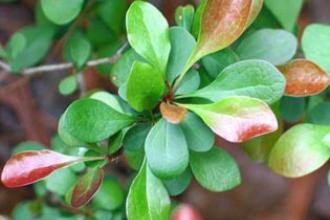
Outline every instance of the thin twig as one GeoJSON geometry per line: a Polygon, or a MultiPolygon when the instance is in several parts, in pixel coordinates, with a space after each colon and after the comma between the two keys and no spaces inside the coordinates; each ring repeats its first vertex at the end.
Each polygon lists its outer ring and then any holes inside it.
{"type": "MultiPolygon", "coordinates": [[[[45,72],[50,72],[62,70],[66,70],[70,69],[74,67],[74,64],[72,63],[67,62],[67,63],[54,64],[38,66],[38,67],[27,68],[21,71],[22,76],[23,75],[30,76],[40,73],[45,72]]],[[[109,57],[92,60],[88,61],[86,65],[88,67],[93,67],[105,64],[114,64],[119,58],[128,45],[127,41],[123,46],[118,49],[118,50],[113,56],[109,57]]],[[[11,69],[9,65],[0,60],[0,68],[1,68],[7,72],[12,72],[11,69]]]]}

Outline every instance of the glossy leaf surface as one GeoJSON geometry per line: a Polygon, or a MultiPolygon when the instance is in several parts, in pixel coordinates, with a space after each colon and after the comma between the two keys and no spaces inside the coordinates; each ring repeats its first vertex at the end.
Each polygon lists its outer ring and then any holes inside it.
{"type": "Polygon", "coordinates": [[[172,179],[169,179],[163,180],[163,182],[168,192],[171,196],[175,196],[179,195],[185,191],[189,185],[192,179],[192,174],[190,170],[191,169],[186,169],[186,170],[184,173],[179,176],[172,179]]]}
{"type": "Polygon", "coordinates": [[[320,93],[328,87],[330,83],[330,79],[326,72],[319,67],[319,66],[312,62],[307,60],[301,59],[297,59],[280,68],[281,71],[284,75],[287,81],[285,93],[288,96],[300,97],[311,96],[316,95],[320,93]]]}
{"type": "Polygon", "coordinates": [[[200,78],[199,72],[193,69],[192,69],[186,73],[182,81],[179,85],[175,92],[175,95],[183,95],[188,94],[194,92],[199,88],[201,79],[200,78]]]}
{"type": "Polygon", "coordinates": [[[84,98],[86,99],[81,99],[74,102],[69,106],[64,115],[64,120],[63,125],[66,129],[66,131],[74,137],[82,141],[89,143],[94,143],[103,140],[119,131],[133,123],[135,120],[134,118],[128,115],[117,112],[106,104],[98,100],[90,99],[84,98]]]}
{"type": "Polygon", "coordinates": [[[298,46],[297,38],[291,33],[283,30],[267,29],[263,29],[253,33],[247,37],[243,39],[236,50],[236,52],[242,60],[251,59],[259,59],[268,61],[273,64],[276,65],[284,64],[291,60],[295,54],[298,46]]]}
{"type": "Polygon", "coordinates": [[[80,178],[78,180],[74,187],[72,194],[71,204],[72,206],[77,208],[82,206],[86,204],[90,201],[101,185],[104,177],[104,170],[102,169],[91,169],[93,170],[89,170],[80,178]]]}
{"type": "Polygon", "coordinates": [[[126,204],[126,209],[128,220],[133,220],[137,219],[146,220],[168,220],[170,217],[170,199],[166,190],[163,184],[158,178],[154,176],[150,169],[147,166],[145,162],[138,174],[135,178],[130,188],[126,204]]]}
{"type": "Polygon", "coordinates": [[[139,62],[135,62],[132,67],[127,86],[127,97],[128,101],[133,108],[140,112],[144,110],[150,110],[155,107],[158,103],[163,94],[165,89],[165,85],[162,74],[159,70],[154,68],[148,64],[139,62]]]}
{"type": "Polygon", "coordinates": [[[200,153],[192,152],[191,157],[190,163],[192,171],[195,177],[200,184],[207,189],[211,191],[218,192],[226,191],[231,189],[239,185],[241,180],[240,173],[238,166],[234,159],[224,150],[218,147],[214,147],[209,151],[204,153],[200,153]]]}
{"type": "Polygon", "coordinates": [[[215,102],[223,98],[233,96],[247,96],[260,99],[270,104],[280,99],[284,93],[285,85],[285,79],[281,73],[271,64],[268,62],[260,60],[246,60],[231,65],[223,70],[218,76],[213,83],[191,94],[180,97],[196,97],[205,98],[215,102]]]}
{"type": "Polygon", "coordinates": [[[47,150],[43,150],[39,151],[28,151],[16,154],[9,159],[4,167],[1,177],[3,184],[7,187],[11,188],[23,186],[31,184],[39,180],[44,178],[56,170],[75,163],[84,161],[85,160],[90,160],[87,158],[83,158],[71,156],[64,155],[53,151],[47,150]]]}
{"type": "Polygon", "coordinates": [[[304,52],[306,58],[316,63],[317,64],[329,74],[330,74],[330,26],[328,25],[316,24],[312,24],[307,27],[304,31],[302,41],[302,48],[304,52]]]}
{"type": "Polygon", "coordinates": [[[164,178],[172,178],[177,176],[183,173],[187,167],[189,162],[189,154],[187,145],[184,134],[179,126],[169,123],[163,119],[160,119],[157,123],[151,130],[147,137],[145,144],[145,149],[147,161],[148,164],[153,173],[158,176],[164,178]]]}
{"type": "Polygon", "coordinates": [[[194,16],[195,10],[193,6],[191,5],[188,5],[184,6],[178,6],[175,12],[175,20],[177,25],[184,28],[188,31],[190,32],[192,28],[194,16]]]}
{"type": "Polygon", "coordinates": [[[225,48],[235,41],[243,32],[247,24],[252,2],[252,0],[210,0],[206,1],[201,19],[201,23],[198,41],[193,59],[193,61],[197,61],[200,58],[211,53],[218,51],[225,48]]]}
{"type": "Polygon", "coordinates": [[[306,175],[314,171],[319,168],[329,160],[330,156],[330,126],[324,126],[308,124],[300,124],[287,131],[278,141],[271,152],[269,159],[269,166],[276,172],[287,177],[298,177],[306,175]]]}
{"type": "Polygon", "coordinates": [[[247,27],[251,25],[255,20],[259,14],[262,9],[262,8],[264,1],[265,0],[252,0],[252,2],[248,18],[247,27]]]}
{"type": "Polygon", "coordinates": [[[171,48],[168,23],[161,13],[154,6],[149,3],[141,1],[134,1],[130,7],[127,13],[126,22],[128,41],[135,51],[143,57],[155,67],[165,74],[165,72],[171,48]]]}
{"type": "Polygon", "coordinates": [[[247,97],[227,97],[215,103],[202,105],[194,104],[188,104],[182,105],[185,107],[199,115],[203,120],[216,134],[230,142],[240,143],[259,136],[273,132],[279,127],[275,116],[267,104],[260,100],[247,97]]]}

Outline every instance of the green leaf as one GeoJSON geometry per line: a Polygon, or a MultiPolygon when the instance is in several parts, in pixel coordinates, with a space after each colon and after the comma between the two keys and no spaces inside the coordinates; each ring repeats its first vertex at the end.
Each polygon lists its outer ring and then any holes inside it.
{"type": "Polygon", "coordinates": [[[166,220],[170,219],[170,199],[166,190],[164,186],[160,180],[152,174],[145,162],[138,174],[135,178],[130,188],[127,199],[126,205],[126,209],[128,220],[133,220],[137,219],[142,220],[166,220]]]}
{"type": "Polygon", "coordinates": [[[84,2],[84,0],[69,0],[71,1],[63,0],[41,0],[41,5],[44,12],[48,19],[52,21],[53,23],[61,25],[66,24],[70,22],[77,17],[81,10],[83,6],[84,2]]]}
{"type": "Polygon", "coordinates": [[[123,114],[116,111],[112,108],[102,102],[92,99],[82,99],[74,102],[69,106],[65,113],[63,125],[66,129],[68,133],[79,140],[89,143],[94,143],[103,140],[119,131],[124,128],[127,127],[134,122],[134,118],[128,115],[123,114]]]}
{"type": "Polygon", "coordinates": [[[136,61],[133,65],[131,71],[128,81],[127,88],[127,98],[129,103],[134,109],[138,111],[149,110],[153,109],[158,103],[163,94],[165,89],[165,85],[162,74],[159,70],[155,68],[148,64],[136,61]]]}
{"type": "Polygon", "coordinates": [[[240,143],[256,137],[264,135],[273,132],[279,127],[275,116],[267,104],[260,100],[253,98],[245,97],[229,97],[212,104],[179,104],[182,106],[194,112],[203,119],[203,120],[215,133],[228,141],[236,143],[240,143]]]}
{"type": "Polygon", "coordinates": [[[161,13],[154,6],[149,3],[141,1],[134,1],[131,5],[127,13],[126,17],[126,21],[128,41],[135,51],[143,57],[155,67],[165,74],[167,64],[171,48],[168,23],[161,13]]]}
{"type": "Polygon", "coordinates": [[[202,59],[202,63],[206,70],[207,70],[208,74],[214,78],[216,78],[226,67],[239,61],[239,57],[238,56],[232,49],[228,48],[225,49],[207,56],[206,57],[202,59]]]}
{"type": "Polygon", "coordinates": [[[151,124],[147,123],[141,123],[143,124],[138,124],[133,127],[129,129],[125,135],[123,142],[125,149],[132,151],[136,151],[143,150],[144,148],[144,144],[148,134],[151,128],[151,124]]]}
{"type": "Polygon", "coordinates": [[[175,14],[175,20],[177,25],[182,27],[186,29],[187,31],[191,32],[193,23],[194,16],[195,10],[193,6],[191,5],[187,5],[185,6],[180,6],[176,9],[175,14]]]}
{"type": "Polygon", "coordinates": [[[75,173],[70,169],[62,169],[55,171],[55,172],[45,179],[46,184],[46,188],[50,191],[59,195],[64,196],[69,189],[73,186],[77,178],[76,177],[75,173]]]}
{"type": "Polygon", "coordinates": [[[278,141],[271,152],[269,159],[269,166],[276,172],[287,177],[300,177],[308,174],[318,169],[330,159],[330,126],[324,126],[308,124],[300,124],[288,130],[278,141]]]}
{"type": "Polygon", "coordinates": [[[76,75],[70,75],[61,80],[61,81],[58,88],[60,93],[63,95],[69,95],[75,92],[78,86],[77,79],[76,80],[76,75]]]}
{"type": "Polygon", "coordinates": [[[291,123],[296,122],[303,117],[305,109],[305,100],[304,98],[288,97],[286,96],[282,98],[280,106],[281,116],[284,120],[291,123]]]}
{"type": "Polygon", "coordinates": [[[138,171],[140,168],[144,160],[145,155],[144,150],[144,149],[137,150],[135,151],[126,149],[124,145],[124,153],[127,159],[128,165],[134,170],[138,171]]]}
{"type": "Polygon", "coordinates": [[[192,174],[190,170],[191,169],[186,169],[186,170],[184,173],[177,177],[172,179],[166,180],[163,181],[164,184],[168,192],[171,196],[177,196],[183,193],[188,187],[191,182],[192,178],[192,174]]]}
{"type": "Polygon", "coordinates": [[[111,70],[110,77],[111,81],[118,87],[122,86],[123,84],[127,83],[132,66],[135,61],[143,61],[144,59],[139,56],[133,49],[129,49],[122,55],[116,63],[111,70]]]}
{"type": "Polygon", "coordinates": [[[111,211],[116,209],[120,207],[124,202],[124,193],[119,183],[116,179],[110,178],[103,180],[103,183],[93,199],[93,203],[96,207],[111,211]]]}
{"type": "Polygon", "coordinates": [[[308,113],[308,115],[306,120],[309,124],[310,123],[321,125],[329,125],[330,127],[330,102],[325,102],[321,103],[312,108],[308,113]]]}
{"type": "Polygon", "coordinates": [[[19,32],[24,36],[26,41],[24,49],[20,48],[17,50],[14,58],[9,60],[9,62],[14,72],[18,72],[20,69],[32,66],[36,64],[42,60],[47,53],[51,45],[53,37],[55,33],[55,29],[53,27],[45,26],[35,27],[37,26],[30,26],[32,27],[27,27],[23,29],[19,32]]]}
{"type": "Polygon", "coordinates": [[[199,74],[197,70],[191,69],[184,77],[182,81],[179,85],[176,91],[175,90],[175,95],[183,95],[195,92],[199,88],[201,79],[199,74]]]}
{"type": "Polygon", "coordinates": [[[250,35],[241,42],[236,50],[237,53],[242,60],[251,59],[260,59],[268,61],[275,65],[279,65],[284,64],[291,60],[294,56],[296,52],[298,46],[298,42],[295,36],[291,33],[283,30],[267,29],[264,29],[257,31],[250,35]]]}
{"type": "Polygon", "coordinates": [[[188,60],[196,44],[196,42],[194,38],[188,31],[181,27],[172,27],[170,30],[171,47],[171,51],[168,66],[167,73],[166,77],[170,84],[174,81],[179,74],[181,74],[184,69],[184,67],[188,60]]]}
{"type": "Polygon", "coordinates": [[[38,143],[30,141],[25,141],[27,142],[23,142],[14,147],[14,149],[12,151],[12,155],[13,155],[24,152],[25,151],[37,150],[41,150],[45,148],[45,147],[38,143]]]}
{"type": "Polygon", "coordinates": [[[12,214],[14,219],[17,220],[34,220],[36,217],[36,213],[33,212],[33,203],[31,202],[20,202],[14,209],[12,214]]]}
{"type": "Polygon", "coordinates": [[[75,34],[66,42],[65,47],[66,52],[67,50],[68,61],[70,61],[74,63],[75,67],[79,70],[85,65],[91,55],[92,49],[90,42],[81,34],[75,34]]]}
{"type": "Polygon", "coordinates": [[[299,15],[303,4],[305,2],[302,0],[265,0],[265,4],[268,8],[281,24],[287,31],[293,31],[297,21],[299,15]]]}
{"type": "Polygon", "coordinates": [[[302,47],[306,58],[313,61],[323,68],[329,75],[330,73],[330,26],[328,25],[317,24],[313,24],[308,26],[305,30],[303,34],[302,43],[302,47]]]}
{"type": "Polygon", "coordinates": [[[89,169],[83,176],[78,179],[73,189],[70,203],[73,207],[78,208],[86,204],[90,201],[101,185],[104,177],[104,170],[102,169],[89,169]]]}
{"type": "Polygon", "coordinates": [[[158,176],[162,178],[172,178],[177,176],[183,173],[187,167],[189,162],[189,155],[187,143],[184,134],[179,126],[169,123],[163,119],[160,119],[157,123],[151,130],[147,137],[145,145],[145,150],[148,164],[153,173],[158,176]]]}
{"type": "Polygon", "coordinates": [[[192,171],[196,179],[202,186],[211,191],[217,192],[221,192],[226,191],[232,189],[240,184],[241,180],[239,168],[237,164],[233,158],[223,149],[217,147],[213,147],[209,152],[201,153],[191,152],[191,158],[190,163],[192,171]]]}
{"type": "Polygon", "coordinates": [[[93,99],[98,100],[106,104],[118,112],[122,113],[126,113],[125,112],[121,104],[120,99],[119,97],[110,93],[103,91],[99,91],[94,93],[93,93],[89,98],[93,99]]]}
{"type": "Polygon", "coordinates": [[[111,0],[109,1],[104,1],[98,6],[97,13],[98,15],[108,27],[116,33],[119,34],[122,30],[124,26],[125,20],[125,14],[128,7],[128,3],[127,0],[111,0]]]}
{"type": "Polygon", "coordinates": [[[16,32],[10,39],[7,45],[6,51],[3,51],[4,54],[8,54],[9,55],[9,59],[14,59],[25,49],[27,42],[27,40],[25,36],[20,32],[16,32]]]}
{"type": "Polygon", "coordinates": [[[205,152],[210,150],[214,145],[215,140],[215,136],[213,132],[207,127],[201,119],[194,114],[192,113],[188,113],[185,118],[185,119],[180,125],[185,136],[189,149],[190,149],[197,152],[205,152]]]}
{"type": "Polygon", "coordinates": [[[273,65],[266,61],[258,60],[246,60],[231,65],[223,70],[218,76],[213,83],[193,93],[180,97],[196,97],[205,98],[213,101],[217,101],[223,98],[231,96],[247,96],[260,99],[270,104],[280,99],[284,93],[285,87],[285,78],[273,65]]]}
{"type": "Polygon", "coordinates": [[[109,140],[108,149],[108,154],[110,155],[114,154],[118,152],[122,146],[125,133],[125,131],[121,130],[123,131],[120,131],[116,134],[112,136],[109,140]]]}
{"type": "Polygon", "coordinates": [[[0,58],[4,58],[3,59],[7,58],[7,52],[6,51],[0,43],[0,58]]]}

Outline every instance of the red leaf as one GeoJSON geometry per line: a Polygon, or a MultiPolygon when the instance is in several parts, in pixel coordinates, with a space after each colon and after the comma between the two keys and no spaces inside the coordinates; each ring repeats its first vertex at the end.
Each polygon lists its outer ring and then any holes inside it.
{"type": "Polygon", "coordinates": [[[31,184],[39,180],[44,178],[50,174],[54,171],[58,169],[77,162],[84,161],[84,158],[69,156],[58,153],[53,151],[47,150],[43,150],[39,151],[28,151],[21,153],[15,155],[10,158],[5,165],[1,176],[1,180],[5,186],[11,188],[23,186],[31,184]]]}
{"type": "Polygon", "coordinates": [[[201,57],[229,46],[231,44],[242,34],[246,27],[249,17],[251,10],[253,10],[252,4],[252,0],[208,0],[205,6],[201,22],[201,28],[200,32],[197,46],[198,50],[196,57],[200,58],[201,57]]]}
{"type": "Polygon", "coordinates": [[[330,82],[329,77],[325,71],[321,69],[318,65],[308,60],[302,59],[297,59],[284,66],[280,67],[280,69],[286,78],[287,82],[285,94],[288,96],[301,97],[309,96],[318,94],[324,90],[328,87],[330,82]]]}
{"type": "Polygon", "coordinates": [[[177,208],[175,210],[172,216],[172,220],[202,220],[202,218],[198,211],[191,206],[186,204],[182,204],[184,205],[181,205],[177,208]]]}
{"type": "Polygon", "coordinates": [[[78,180],[73,190],[71,202],[71,205],[76,208],[78,208],[86,204],[90,201],[97,191],[101,185],[104,177],[104,170],[102,169],[99,169],[95,170],[91,170],[85,174],[85,175],[78,179],[78,180]]]}

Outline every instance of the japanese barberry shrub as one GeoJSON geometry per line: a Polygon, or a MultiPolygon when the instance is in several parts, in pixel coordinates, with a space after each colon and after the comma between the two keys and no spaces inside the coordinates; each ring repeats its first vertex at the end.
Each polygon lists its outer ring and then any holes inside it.
{"type": "MultiPolygon", "coordinates": [[[[330,105],[327,101],[330,67],[330,25],[312,24],[305,29],[301,43],[302,53],[297,54],[298,46],[296,20],[303,4],[303,0],[279,0],[206,0],[201,2],[196,11],[193,6],[178,7],[175,15],[177,26],[170,27],[167,21],[154,5],[143,1],[133,1],[126,13],[126,30],[129,47],[111,68],[110,79],[118,88],[118,95],[103,91],[91,91],[68,107],[59,120],[58,133],[53,142],[53,151],[34,144],[26,144],[10,158],[3,170],[1,178],[4,185],[11,188],[25,186],[46,178],[38,187],[45,183],[47,189],[61,197],[71,206],[89,211],[96,207],[109,211],[125,210],[128,220],[167,220],[171,218],[171,197],[183,193],[193,178],[202,186],[211,191],[222,192],[235,188],[241,181],[240,169],[232,156],[216,142],[216,136],[240,145],[253,160],[265,162],[277,173],[287,177],[301,177],[314,171],[326,163],[330,156],[330,105]],[[116,179],[105,177],[104,167],[124,157],[131,168],[138,171],[129,185],[125,208],[122,204],[126,195],[116,179]],[[284,122],[292,123],[306,121],[293,126],[285,131],[284,122]]],[[[94,48],[101,48],[103,38],[92,33],[102,34],[100,23],[90,31],[76,31],[66,43],[65,52],[66,60],[73,62],[77,72],[83,72],[94,48]]],[[[38,57],[31,61],[19,62],[31,45],[28,33],[44,28],[43,41],[49,44],[54,32],[54,26],[41,26],[14,34],[6,49],[1,50],[15,73],[37,63],[38,57]]],[[[65,25],[75,19],[84,6],[84,1],[62,1],[41,0],[42,11],[49,21],[58,25],[65,25]]],[[[71,94],[76,88],[76,76],[72,75],[61,82],[60,89],[63,94],[71,94]]],[[[103,21],[108,22],[114,33],[120,33],[120,26],[106,17],[108,12],[117,8],[99,7],[98,11],[103,21]]],[[[102,211],[93,213],[95,219],[102,219],[102,211]]],[[[180,214],[176,213],[172,219],[179,220],[180,214]]]]}

